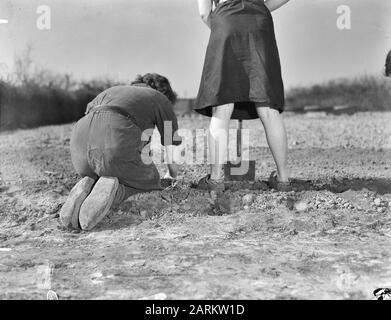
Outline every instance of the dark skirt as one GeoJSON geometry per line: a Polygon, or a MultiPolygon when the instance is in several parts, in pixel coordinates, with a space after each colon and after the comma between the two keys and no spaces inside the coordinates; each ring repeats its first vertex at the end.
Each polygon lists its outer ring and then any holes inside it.
{"type": "Polygon", "coordinates": [[[253,119],[258,118],[255,106],[267,106],[277,110],[281,113],[284,109],[284,88],[281,73],[280,59],[276,42],[272,15],[262,0],[229,0],[219,4],[211,15],[211,33],[207,50],[199,91],[194,109],[199,113],[211,117],[213,107],[230,103],[234,103],[235,107],[231,119],[253,119]]]}

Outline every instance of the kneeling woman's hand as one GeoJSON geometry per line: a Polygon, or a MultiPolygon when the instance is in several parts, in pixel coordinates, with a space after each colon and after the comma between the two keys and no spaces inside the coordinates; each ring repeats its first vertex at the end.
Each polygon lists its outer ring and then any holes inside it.
{"type": "Polygon", "coordinates": [[[176,164],[174,163],[166,165],[168,166],[168,172],[167,172],[165,177],[163,178],[167,178],[176,179],[178,175],[179,170],[179,166],[176,164]]]}
{"type": "Polygon", "coordinates": [[[166,147],[166,158],[168,170],[164,178],[167,179],[176,179],[178,175],[179,169],[179,165],[175,163],[174,150],[175,146],[169,145],[167,146],[166,147]]]}
{"type": "Polygon", "coordinates": [[[179,167],[178,165],[174,164],[168,164],[168,170],[163,178],[162,180],[161,178],[161,186],[164,188],[170,187],[174,187],[176,185],[177,181],[176,179],[178,175],[179,167]]]}

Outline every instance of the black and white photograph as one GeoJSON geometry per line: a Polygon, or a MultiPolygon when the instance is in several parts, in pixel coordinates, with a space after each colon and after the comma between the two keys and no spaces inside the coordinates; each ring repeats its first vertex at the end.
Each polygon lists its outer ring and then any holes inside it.
{"type": "Polygon", "coordinates": [[[0,0],[0,300],[129,300],[145,303],[140,313],[147,317],[223,316],[244,317],[249,311],[244,301],[285,300],[391,300],[391,2],[387,0],[0,0]],[[205,301],[209,304],[193,303],[184,308],[183,301],[205,301]]]}

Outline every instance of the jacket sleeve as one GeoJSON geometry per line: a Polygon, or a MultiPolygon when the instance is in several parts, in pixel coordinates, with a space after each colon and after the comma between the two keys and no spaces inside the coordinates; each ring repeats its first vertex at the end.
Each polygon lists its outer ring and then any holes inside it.
{"type": "Polygon", "coordinates": [[[182,142],[182,138],[178,134],[178,122],[171,103],[164,97],[157,102],[156,111],[156,125],[161,136],[161,143],[163,146],[172,145],[180,145],[182,142]]]}

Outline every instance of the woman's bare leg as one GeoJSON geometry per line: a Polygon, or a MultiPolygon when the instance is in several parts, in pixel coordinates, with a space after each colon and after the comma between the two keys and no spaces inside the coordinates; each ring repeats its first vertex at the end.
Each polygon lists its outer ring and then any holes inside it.
{"type": "Polygon", "coordinates": [[[287,161],[287,136],[285,128],[282,117],[278,110],[273,109],[268,107],[257,107],[257,112],[261,120],[265,130],[266,136],[267,141],[273,156],[275,162],[277,167],[278,181],[285,182],[289,181],[289,173],[287,161]]]}
{"type": "Polygon", "coordinates": [[[234,108],[234,104],[229,104],[218,106],[213,108],[213,113],[210,124],[208,137],[210,157],[211,169],[211,180],[221,180],[224,178],[223,171],[223,166],[227,159],[228,140],[228,136],[229,122],[234,108]]]}

